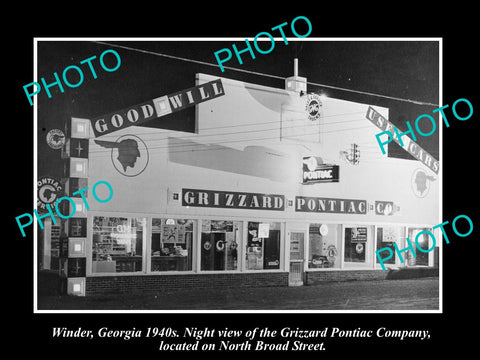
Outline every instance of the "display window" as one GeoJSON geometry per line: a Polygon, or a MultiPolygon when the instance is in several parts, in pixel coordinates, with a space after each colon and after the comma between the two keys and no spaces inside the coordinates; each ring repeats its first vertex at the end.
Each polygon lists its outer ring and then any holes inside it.
{"type": "Polygon", "coordinates": [[[344,262],[361,263],[365,264],[367,261],[367,249],[369,233],[369,227],[365,226],[356,226],[352,227],[345,227],[344,262]]]}
{"type": "Polygon", "coordinates": [[[309,241],[308,264],[308,269],[329,268],[340,268],[339,254],[338,250],[339,232],[340,225],[312,223],[309,226],[309,241]]]}
{"type": "Polygon", "coordinates": [[[200,262],[202,271],[213,271],[238,270],[238,247],[240,243],[240,230],[242,226],[242,222],[225,220],[202,220],[201,247],[201,257],[200,262]]]}
{"type": "MultiPolygon", "coordinates": [[[[396,265],[398,258],[396,250],[394,244],[397,244],[397,247],[401,249],[404,247],[404,228],[399,226],[378,226],[376,232],[377,237],[376,240],[376,250],[379,250],[383,248],[390,248],[392,252],[392,257],[387,260],[383,261],[383,264],[388,265],[396,265]]],[[[376,260],[376,264],[379,264],[380,262],[377,256],[375,256],[376,260]]]]}
{"type": "Polygon", "coordinates": [[[93,216],[93,223],[92,252],[92,273],[99,273],[143,272],[143,248],[146,235],[146,218],[115,217],[93,216]]]}
{"type": "Polygon", "coordinates": [[[59,270],[59,262],[61,257],[65,255],[66,252],[61,253],[62,247],[62,241],[65,242],[67,237],[65,233],[65,222],[59,221],[54,225],[50,219],[46,219],[44,222],[45,231],[39,231],[38,236],[39,252],[38,250],[39,269],[44,270],[59,270]]]}
{"type": "Polygon", "coordinates": [[[196,221],[187,219],[168,219],[152,218],[151,245],[151,271],[192,271],[193,246],[194,232],[196,228],[196,221]]]}
{"type": "Polygon", "coordinates": [[[280,269],[280,257],[281,235],[281,223],[277,222],[248,222],[247,240],[246,249],[246,270],[257,270],[280,269]]]}
{"type": "Polygon", "coordinates": [[[407,259],[406,262],[409,266],[429,266],[429,253],[420,251],[417,246],[417,241],[419,246],[425,251],[431,247],[431,243],[430,236],[426,233],[421,234],[415,242],[415,240],[418,234],[423,231],[427,231],[432,232],[432,228],[409,228],[408,233],[408,237],[412,245],[415,250],[416,258],[409,249],[406,255],[404,255],[404,259],[407,259]]]}
{"type": "Polygon", "coordinates": [[[50,261],[51,259],[50,269],[54,270],[58,270],[58,265],[60,254],[60,243],[61,225],[59,224],[52,224],[50,242],[51,240],[50,247],[50,256],[51,254],[50,261]]]}

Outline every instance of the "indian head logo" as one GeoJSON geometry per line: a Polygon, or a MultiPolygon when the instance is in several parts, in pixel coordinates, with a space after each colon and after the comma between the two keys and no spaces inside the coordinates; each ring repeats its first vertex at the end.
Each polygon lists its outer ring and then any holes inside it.
{"type": "Polygon", "coordinates": [[[111,159],[114,166],[117,171],[124,176],[133,177],[138,175],[144,171],[148,164],[149,158],[148,150],[145,143],[138,137],[134,135],[128,134],[120,137],[114,142],[99,140],[94,140],[98,145],[111,150],[111,159]]]}
{"type": "Polygon", "coordinates": [[[425,197],[429,193],[430,187],[430,182],[436,180],[436,178],[432,176],[427,175],[426,172],[421,169],[415,169],[412,175],[411,184],[413,193],[420,198],[425,197]]]}

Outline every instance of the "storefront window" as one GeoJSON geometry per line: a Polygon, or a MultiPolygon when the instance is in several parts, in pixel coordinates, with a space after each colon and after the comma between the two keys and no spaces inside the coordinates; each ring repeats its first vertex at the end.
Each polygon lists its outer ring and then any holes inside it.
{"type": "MultiPolygon", "coordinates": [[[[387,226],[381,226],[377,227],[377,231],[376,250],[379,250],[383,248],[390,248],[392,252],[392,257],[387,260],[383,261],[384,264],[396,264],[397,254],[394,245],[396,243],[399,249],[403,248],[403,242],[400,242],[403,237],[402,232],[403,227],[387,226]]],[[[377,264],[381,263],[380,262],[377,256],[375,256],[377,264]]],[[[389,254],[386,251],[385,254],[389,254]]]]}
{"type": "Polygon", "coordinates": [[[154,219],[152,221],[152,228],[151,249],[152,253],[151,260],[151,271],[187,271],[192,270],[192,256],[193,250],[192,246],[196,221],[184,219],[154,219]]]}
{"type": "Polygon", "coordinates": [[[220,220],[202,220],[201,248],[201,270],[237,270],[238,266],[238,247],[240,240],[240,231],[242,224],[241,222],[220,220]]]}
{"type": "Polygon", "coordinates": [[[344,261],[347,262],[362,263],[366,263],[366,251],[368,236],[368,227],[358,226],[360,227],[346,227],[345,232],[344,261]]]}
{"type": "Polygon", "coordinates": [[[310,269],[315,268],[340,268],[340,264],[338,250],[338,225],[312,223],[309,227],[309,243],[308,266],[310,269]]]}
{"type": "Polygon", "coordinates": [[[146,218],[140,218],[108,217],[99,216],[95,216],[93,220],[92,266],[93,273],[141,272],[143,267],[143,259],[142,255],[143,245],[146,234],[146,218]]]}
{"type": "Polygon", "coordinates": [[[251,270],[276,269],[280,269],[280,253],[281,223],[275,222],[265,223],[253,222],[249,222],[248,226],[246,260],[246,269],[251,270]]]}
{"type": "Polygon", "coordinates": [[[39,269],[44,270],[59,270],[59,265],[60,257],[65,254],[60,254],[61,246],[61,240],[68,239],[64,231],[65,223],[57,220],[57,224],[53,224],[49,218],[44,221],[44,228],[43,232],[38,226],[38,251],[39,269]],[[61,238],[63,234],[63,238],[61,238]]]}
{"type": "MultiPolygon", "coordinates": [[[[407,262],[408,266],[428,266],[428,257],[429,253],[423,252],[417,248],[415,239],[416,239],[417,234],[423,231],[427,231],[432,232],[432,228],[409,228],[408,237],[412,245],[415,250],[416,257],[414,257],[411,251],[408,251],[407,255],[404,256],[404,259],[408,259],[407,262]]],[[[429,249],[431,244],[429,234],[423,233],[418,237],[417,241],[419,246],[425,251],[429,249]]]]}
{"type": "Polygon", "coordinates": [[[50,261],[51,259],[50,269],[54,270],[58,270],[58,266],[60,254],[60,245],[61,225],[59,224],[52,225],[54,224],[52,224],[50,240],[51,241],[50,246],[50,254],[51,256],[50,261]]]}

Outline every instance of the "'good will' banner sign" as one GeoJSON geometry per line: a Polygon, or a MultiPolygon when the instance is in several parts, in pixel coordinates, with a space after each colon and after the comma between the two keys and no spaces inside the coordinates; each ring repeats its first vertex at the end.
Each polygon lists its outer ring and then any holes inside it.
{"type": "Polygon", "coordinates": [[[225,94],[221,79],[218,79],[213,81],[165,96],[160,97],[120,110],[102,116],[91,120],[92,128],[96,137],[108,134],[127,127],[141,124],[145,122],[195,105],[221,96],[225,94]]]}

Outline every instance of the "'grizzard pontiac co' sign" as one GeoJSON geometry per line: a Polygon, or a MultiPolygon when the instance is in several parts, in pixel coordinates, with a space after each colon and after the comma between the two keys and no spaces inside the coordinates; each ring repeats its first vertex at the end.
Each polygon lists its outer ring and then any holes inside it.
{"type": "Polygon", "coordinates": [[[120,110],[92,119],[90,123],[96,137],[108,134],[121,129],[131,126],[138,125],[147,121],[193,106],[202,102],[216,98],[225,94],[221,79],[218,79],[213,81],[168,95],[160,97],[120,110]]]}
{"type": "Polygon", "coordinates": [[[237,192],[204,190],[192,189],[182,189],[182,206],[203,207],[226,208],[264,210],[270,210],[283,211],[285,206],[284,195],[279,195],[250,193],[237,192]]]}

